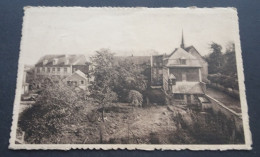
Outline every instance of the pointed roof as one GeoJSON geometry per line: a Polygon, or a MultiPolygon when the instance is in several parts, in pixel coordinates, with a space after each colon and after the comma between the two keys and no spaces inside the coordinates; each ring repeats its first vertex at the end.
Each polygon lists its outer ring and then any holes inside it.
{"type": "Polygon", "coordinates": [[[82,71],[78,70],[74,72],[85,79],[87,79],[86,76],[82,71]]]}
{"type": "Polygon", "coordinates": [[[201,65],[198,59],[189,53],[185,51],[185,50],[181,48],[177,48],[167,59],[167,61],[166,66],[169,67],[201,67],[201,65]],[[184,59],[186,63],[185,64],[181,64],[181,59],[184,59]]]}
{"type": "Polygon", "coordinates": [[[87,80],[87,77],[86,76],[82,71],[78,70],[76,71],[67,77],[63,79],[66,80],[68,80],[73,76],[77,75],[81,77],[86,80],[87,80]]]}

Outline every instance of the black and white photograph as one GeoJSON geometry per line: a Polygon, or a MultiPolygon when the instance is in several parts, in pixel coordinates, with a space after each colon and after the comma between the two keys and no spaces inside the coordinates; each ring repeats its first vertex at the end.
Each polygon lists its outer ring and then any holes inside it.
{"type": "Polygon", "coordinates": [[[101,149],[106,150],[110,149],[173,150],[189,149],[194,150],[222,150],[237,149],[250,150],[252,142],[248,119],[243,70],[237,12],[235,8],[107,8],[60,7],[24,7],[24,13],[16,91],[13,114],[13,121],[9,149],[101,149]]]}

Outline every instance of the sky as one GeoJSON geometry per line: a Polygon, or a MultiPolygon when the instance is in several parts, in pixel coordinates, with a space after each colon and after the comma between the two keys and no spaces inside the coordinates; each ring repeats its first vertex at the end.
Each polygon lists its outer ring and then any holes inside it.
{"type": "Polygon", "coordinates": [[[20,61],[27,64],[34,64],[43,56],[47,54],[85,54],[87,57],[93,55],[97,50],[104,49],[109,49],[117,55],[131,55],[138,56],[156,54],[170,53],[176,48],[180,47],[182,30],[184,35],[185,46],[193,45],[202,55],[206,55],[210,52],[209,45],[211,42],[215,42],[225,47],[230,42],[237,41],[238,27],[238,23],[237,14],[235,10],[231,8],[226,9],[222,8],[212,9],[195,9],[190,8],[186,9],[174,8],[155,8],[151,9],[145,8],[104,8],[56,7],[26,7],[25,12],[22,34],[20,61]]]}

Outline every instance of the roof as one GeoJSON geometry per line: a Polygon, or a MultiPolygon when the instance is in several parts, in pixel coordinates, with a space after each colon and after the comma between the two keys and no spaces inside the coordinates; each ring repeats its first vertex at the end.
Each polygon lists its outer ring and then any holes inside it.
{"type": "Polygon", "coordinates": [[[206,62],[204,58],[202,56],[193,45],[190,46],[185,48],[185,49],[188,53],[193,54],[191,53],[194,52],[198,54],[198,57],[199,55],[201,59],[206,62]],[[193,51],[192,51],[192,50],[193,50],[193,51]]]}
{"type": "Polygon", "coordinates": [[[117,66],[119,63],[119,62],[123,62],[126,61],[126,60],[131,62],[137,65],[140,65],[150,63],[150,56],[114,56],[114,62],[117,66]]]}
{"type": "Polygon", "coordinates": [[[202,66],[197,58],[189,53],[183,49],[181,48],[179,48],[174,51],[173,52],[167,59],[167,61],[165,65],[168,67],[202,67],[202,66]],[[181,64],[180,58],[181,59],[185,59],[186,61],[186,63],[185,64],[181,64]]]}
{"type": "Polygon", "coordinates": [[[60,55],[46,55],[41,58],[36,64],[35,66],[43,66],[43,62],[46,60],[47,62],[44,66],[55,66],[72,65],[85,65],[87,61],[86,57],[84,56],[86,55],[67,55],[64,54],[60,55]],[[53,64],[53,60],[56,59],[57,61],[58,62],[54,65],[53,64]],[[67,62],[69,63],[65,64],[67,60],[67,62]]]}
{"type": "Polygon", "coordinates": [[[193,47],[194,49],[196,48],[192,45],[185,48],[185,49],[188,53],[193,47]]]}
{"type": "Polygon", "coordinates": [[[78,70],[75,72],[73,72],[84,78],[85,79],[87,79],[86,76],[82,71],[78,70]]]}
{"type": "Polygon", "coordinates": [[[199,82],[176,82],[176,85],[173,85],[172,88],[172,93],[188,94],[204,94],[203,90],[199,82]]]}
{"type": "Polygon", "coordinates": [[[69,80],[73,75],[77,75],[81,77],[86,80],[87,80],[86,76],[82,71],[78,70],[76,71],[64,79],[65,80],[69,80]]]}

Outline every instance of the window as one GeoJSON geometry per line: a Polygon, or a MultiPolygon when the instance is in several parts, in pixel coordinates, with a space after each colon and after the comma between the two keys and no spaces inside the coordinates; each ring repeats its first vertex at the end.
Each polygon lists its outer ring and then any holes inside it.
{"type": "Polygon", "coordinates": [[[65,66],[64,71],[66,74],[67,72],[67,68],[65,66]]]}
{"type": "Polygon", "coordinates": [[[57,71],[60,72],[60,67],[59,68],[58,66],[57,71]]]}
{"type": "Polygon", "coordinates": [[[180,59],[180,64],[185,65],[186,63],[186,59],[180,59]]]}
{"type": "Polygon", "coordinates": [[[85,81],[81,80],[81,84],[84,84],[84,82],[85,81]]]}
{"type": "Polygon", "coordinates": [[[184,100],[184,95],[182,94],[175,94],[174,97],[174,99],[179,100],[184,100]]]}
{"type": "Polygon", "coordinates": [[[50,72],[50,68],[48,66],[47,71],[48,72],[50,72]]]}
{"type": "Polygon", "coordinates": [[[55,68],[53,66],[52,71],[53,72],[55,72],[55,68]]]}
{"type": "Polygon", "coordinates": [[[43,66],[42,71],[45,72],[45,67],[44,68],[43,66]]]}

